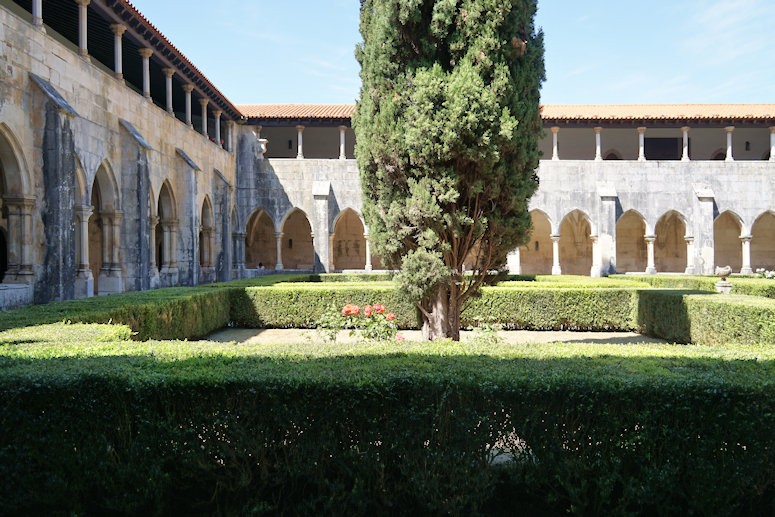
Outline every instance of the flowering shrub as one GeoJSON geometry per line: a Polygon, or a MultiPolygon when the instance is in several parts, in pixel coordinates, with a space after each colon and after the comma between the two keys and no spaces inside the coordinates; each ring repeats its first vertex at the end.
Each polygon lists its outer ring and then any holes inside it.
{"type": "Polygon", "coordinates": [[[775,279],[775,271],[770,271],[764,269],[764,268],[760,268],[756,270],[757,275],[763,278],[771,279],[775,279]]]}
{"type": "Polygon", "coordinates": [[[396,317],[394,313],[388,312],[385,306],[381,304],[366,305],[362,308],[353,304],[347,304],[340,309],[336,307],[330,308],[317,323],[317,329],[322,332],[328,340],[335,341],[338,331],[342,329],[349,329],[352,336],[358,330],[365,339],[380,341],[393,339],[396,335],[397,329],[395,322],[396,317]]]}

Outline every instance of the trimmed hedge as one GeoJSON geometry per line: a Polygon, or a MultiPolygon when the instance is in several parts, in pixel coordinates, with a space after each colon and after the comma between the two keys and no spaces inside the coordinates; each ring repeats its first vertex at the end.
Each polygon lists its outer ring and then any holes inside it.
{"type": "Polygon", "coordinates": [[[482,350],[452,345],[429,354],[408,354],[399,350],[378,355],[230,357],[199,352],[166,358],[152,349],[145,355],[2,360],[0,387],[0,514],[176,514],[239,515],[257,513],[302,515],[425,514],[628,514],[771,515],[775,509],[775,371],[772,360],[731,361],[707,357],[687,358],[678,353],[634,359],[624,355],[559,357],[485,356],[482,350]]]}
{"type": "MultiPolygon", "coordinates": [[[[609,278],[617,280],[642,282],[655,288],[673,288],[705,291],[716,293],[715,283],[719,281],[719,277],[711,276],[669,275],[615,275],[609,278]]],[[[745,295],[758,296],[775,299],[775,281],[769,279],[740,276],[731,276],[727,278],[733,285],[732,293],[745,295]]]]}

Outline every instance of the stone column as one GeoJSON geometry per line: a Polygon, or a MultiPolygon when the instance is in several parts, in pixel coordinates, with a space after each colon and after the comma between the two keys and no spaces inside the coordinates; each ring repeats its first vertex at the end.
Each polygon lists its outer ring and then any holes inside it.
{"type": "Polygon", "coordinates": [[[560,129],[558,126],[554,126],[550,128],[552,135],[552,160],[559,160],[558,143],[558,134],[560,129]]]}
{"type": "Polygon", "coordinates": [[[590,238],[592,242],[592,264],[590,272],[590,277],[601,277],[601,255],[600,242],[597,235],[591,233],[590,238]]]}
{"type": "Polygon", "coordinates": [[[178,229],[179,225],[178,220],[174,220],[170,222],[170,242],[169,263],[170,269],[177,271],[177,249],[178,229]]]}
{"type": "Polygon", "coordinates": [[[88,28],[87,24],[88,16],[88,12],[87,8],[90,3],[90,0],[75,0],[78,5],[79,27],[79,53],[83,58],[88,58],[88,46],[87,42],[88,28]]]}
{"type": "Polygon", "coordinates": [[[687,227],[687,234],[694,237],[693,256],[687,258],[695,265],[695,274],[714,274],[715,247],[714,238],[714,215],[715,195],[712,189],[702,187],[698,185],[694,188],[697,199],[697,204],[691,219],[692,227],[687,227]]]}
{"type": "Polygon", "coordinates": [[[138,51],[142,59],[143,92],[144,97],[150,101],[151,96],[150,89],[150,58],[153,54],[153,50],[149,48],[142,48],[138,50],[138,51]]]}
{"type": "Polygon", "coordinates": [[[645,152],[645,137],[646,127],[638,127],[637,129],[639,145],[638,157],[638,161],[646,161],[645,152]]]}
{"type": "Polygon", "coordinates": [[[122,24],[113,24],[110,26],[114,35],[114,75],[116,79],[123,80],[123,60],[122,41],[122,37],[128,27],[122,24]]]}
{"type": "Polygon", "coordinates": [[[201,115],[202,119],[201,124],[201,133],[206,137],[208,137],[208,115],[207,108],[209,100],[205,98],[200,98],[199,101],[201,108],[201,115]]]}
{"type": "MultiPolygon", "coordinates": [[[[365,266],[365,271],[370,272],[373,270],[371,256],[370,237],[368,232],[364,233],[365,245],[366,259],[365,266]]],[[[332,245],[330,249],[334,249],[332,245]]]]}
{"type": "Polygon", "coordinates": [[[171,248],[170,244],[171,238],[171,233],[170,224],[167,221],[161,222],[162,228],[162,262],[160,272],[163,273],[167,273],[169,269],[170,265],[170,252],[171,248]]]}
{"type": "Polygon", "coordinates": [[[92,213],[92,207],[87,205],[76,208],[76,215],[78,219],[78,223],[80,235],[80,260],[77,266],[77,270],[75,283],[76,287],[76,297],[90,297],[94,296],[94,277],[90,268],[89,261],[89,252],[88,221],[92,213]]]}
{"type": "Polygon", "coordinates": [[[42,0],[33,0],[32,5],[32,22],[33,26],[40,30],[44,30],[44,27],[42,15],[42,0]]]}
{"type": "Polygon", "coordinates": [[[111,252],[111,243],[113,235],[112,228],[112,224],[108,215],[100,212],[100,219],[102,223],[102,268],[100,272],[101,278],[104,273],[106,276],[111,268],[112,253],[111,252]]]}
{"type": "Polygon", "coordinates": [[[596,234],[599,257],[599,261],[592,264],[598,264],[599,268],[593,276],[604,276],[616,272],[616,226],[618,193],[612,184],[599,184],[597,188],[599,200],[596,229],[596,234]]]}
{"type": "Polygon", "coordinates": [[[192,117],[192,104],[191,100],[193,88],[195,87],[191,84],[185,84],[182,88],[185,94],[186,123],[188,126],[193,128],[192,117]]]}
{"type": "Polygon", "coordinates": [[[35,199],[30,197],[3,196],[4,207],[7,211],[7,241],[8,253],[7,270],[4,282],[9,283],[27,283],[33,280],[34,274],[31,256],[31,250],[33,235],[32,215],[35,208],[35,199]]]}
{"type": "Polygon", "coordinates": [[[233,149],[233,141],[234,121],[228,120],[226,123],[227,130],[226,135],[226,140],[227,150],[232,153],[233,149]]]}
{"type": "Polygon", "coordinates": [[[681,161],[690,161],[689,152],[689,129],[691,128],[685,126],[681,128],[683,140],[682,152],[682,156],[681,161]]]}
{"type": "Polygon", "coordinates": [[[166,111],[170,114],[174,114],[173,101],[173,95],[172,91],[173,87],[173,82],[172,80],[176,69],[170,68],[162,68],[165,75],[166,106],[166,111]]]}
{"type": "Polygon", "coordinates": [[[159,218],[155,216],[150,218],[150,224],[149,245],[150,249],[149,266],[149,272],[150,276],[158,276],[158,268],[156,262],[156,228],[159,223],[159,218]]]}
{"type": "Polygon", "coordinates": [[[346,159],[346,131],[347,127],[342,125],[343,126],[338,126],[340,139],[339,150],[339,159],[342,160],[346,159]]]}
{"type": "Polygon", "coordinates": [[[279,271],[284,269],[282,262],[282,244],[283,232],[275,232],[276,244],[276,264],[275,269],[279,271]]]}
{"type": "Polygon", "coordinates": [[[562,273],[560,264],[559,251],[559,245],[560,235],[552,234],[550,237],[552,241],[553,262],[552,271],[552,275],[561,275],[562,273]]]}
{"type": "Polygon", "coordinates": [[[654,243],[656,239],[656,235],[646,235],[644,238],[647,244],[647,265],[645,273],[648,274],[654,274],[657,272],[655,266],[654,243]]]}
{"type": "Polygon", "coordinates": [[[753,272],[751,265],[751,252],[750,247],[752,236],[750,235],[740,237],[742,244],[742,266],[740,272],[742,274],[752,274],[753,272]]]}
{"type": "Polygon", "coordinates": [[[687,248],[687,263],[685,271],[685,274],[690,275],[695,274],[695,268],[693,259],[695,255],[694,246],[694,237],[690,236],[686,236],[685,240],[687,248]]]}
{"type": "Polygon", "coordinates": [[[113,215],[112,222],[111,265],[111,269],[115,275],[120,275],[121,270],[120,251],[120,223],[124,212],[116,210],[113,215]]]}
{"type": "Polygon", "coordinates": [[[724,128],[726,135],[726,156],[725,161],[734,161],[733,154],[732,134],[734,130],[734,126],[729,126],[724,128]]]}
{"type": "Polygon", "coordinates": [[[769,160],[771,161],[775,161],[775,127],[770,127],[770,155],[769,160]]]}
{"type": "Polygon", "coordinates": [[[236,274],[237,278],[243,278],[245,267],[245,240],[246,234],[243,232],[233,232],[234,242],[234,266],[237,270],[236,274]]]}
{"type": "Polygon", "coordinates": [[[519,247],[512,251],[507,254],[507,263],[509,274],[516,275],[521,275],[521,252],[519,247]]]}
{"type": "Polygon", "coordinates": [[[223,147],[223,144],[221,140],[221,122],[222,110],[217,109],[213,111],[214,115],[215,135],[215,142],[219,147],[223,147]]]}
{"type": "Polygon", "coordinates": [[[304,159],[303,150],[303,136],[304,126],[298,125],[300,126],[296,126],[297,132],[297,159],[304,159]]]}
{"type": "Polygon", "coordinates": [[[601,134],[602,128],[600,127],[593,128],[595,135],[595,160],[598,161],[602,160],[601,145],[601,134]]]}

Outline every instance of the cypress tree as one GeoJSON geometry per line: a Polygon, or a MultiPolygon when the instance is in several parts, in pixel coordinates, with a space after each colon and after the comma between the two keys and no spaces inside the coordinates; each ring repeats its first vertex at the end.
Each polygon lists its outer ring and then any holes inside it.
{"type": "Polygon", "coordinates": [[[533,27],[537,0],[362,0],[360,29],[363,41],[355,50],[361,69],[362,86],[353,121],[357,143],[356,153],[363,193],[364,216],[377,251],[387,266],[402,270],[397,277],[402,289],[417,302],[423,317],[423,336],[428,339],[443,337],[459,338],[460,311],[487,280],[489,271],[504,267],[507,252],[526,242],[532,228],[527,206],[539,183],[535,171],[539,162],[538,140],[542,133],[539,99],[544,76],[542,33],[533,27]]]}

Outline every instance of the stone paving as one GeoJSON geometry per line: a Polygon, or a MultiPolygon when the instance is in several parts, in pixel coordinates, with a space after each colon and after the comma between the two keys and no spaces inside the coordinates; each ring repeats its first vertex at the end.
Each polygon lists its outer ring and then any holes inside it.
{"type": "MultiPolygon", "coordinates": [[[[499,331],[498,335],[505,343],[543,343],[560,342],[624,344],[655,343],[665,343],[666,341],[641,335],[633,332],[586,332],[564,331],[499,331]]],[[[254,329],[231,328],[218,331],[210,335],[207,339],[211,341],[224,342],[232,341],[245,344],[288,343],[295,343],[306,342],[319,338],[316,330],[294,329],[254,329]]],[[[421,332],[416,330],[399,331],[399,334],[408,340],[421,340],[421,332]]],[[[351,336],[348,331],[341,331],[337,339],[340,342],[353,342],[358,340],[358,336],[351,336]]],[[[477,333],[473,331],[461,331],[461,341],[473,339],[477,333]]]]}

